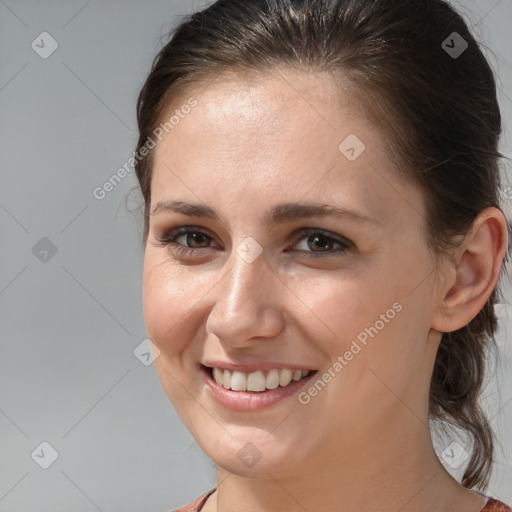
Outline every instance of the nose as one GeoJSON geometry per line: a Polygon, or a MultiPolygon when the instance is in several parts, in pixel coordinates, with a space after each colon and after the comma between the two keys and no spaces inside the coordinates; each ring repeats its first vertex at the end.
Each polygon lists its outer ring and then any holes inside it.
{"type": "Polygon", "coordinates": [[[286,287],[269,265],[262,254],[250,263],[233,250],[231,266],[225,270],[225,274],[211,292],[214,301],[214,305],[210,312],[206,326],[208,333],[217,336],[222,343],[232,349],[246,347],[256,338],[272,338],[278,335],[284,327],[283,305],[279,303],[286,287]]]}

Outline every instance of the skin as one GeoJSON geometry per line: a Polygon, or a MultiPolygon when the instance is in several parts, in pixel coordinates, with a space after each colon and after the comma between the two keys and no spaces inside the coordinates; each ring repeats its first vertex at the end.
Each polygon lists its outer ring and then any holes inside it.
{"type": "MultiPolygon", "coordinates": [[[[398,177],[385,153],[385,139],[346,92],[342,93],[327,76],[277,70],[263,77],[227,78],[188,92],[199,104],[156,146],[151,191],[151,212],[159,201],[176,200],[205,204],[217,211],[222,221],[170,212],[151,214],[144,263],[144,312],[148,336],[161,352],[154,363],[161,383],[175,409],[202,449],[217,464],[217,489],[202,510],[223,512],[318,511],[480,511],[486,502],[482,496],[461,486],[441,465],[433,449],[427,426],[428,391],[440,333],[458,329],[478,314],[497,282],[507,243],[506,220],[500,211],[491,207],[480,214],[463,244],[437,266],[425,242],[425,199],[419,187],[398,177]],[[365,328],[372,326],[396,302],[403,307],[308,404],[301,404],[295,395],[259,411],[231,411],[218,404],[206,390],[198,364],[206,358],[241,363],[277,361],[326,372],[365,328]],[[360,212],[378,222],[321,216],[289,220],[270,229],[265,222],[267,211],[281,202],[316,201],[360,212]],[[174,243],[198,249],[194,255],[183,255],[157,241],[174,227],[197,226],[209,236],[197,239],[179,234],[174,243]],[[317,228],[350,241],[353,249],[336,254],[337,242],[296,233],[301,228],[317,228]],[[337,148],[349,134],[355,134],[367,147],[355,161],[349,161],[337,148]],[[251,235],[264,251],[250,264],[237,255],[236,248],[251,235]],[[251,468],[242,464],[236,454],[248,441],[257,447],[262,457],[251,468]]],[[[180,107],[176,100],[168,112],[180,107]]]]}

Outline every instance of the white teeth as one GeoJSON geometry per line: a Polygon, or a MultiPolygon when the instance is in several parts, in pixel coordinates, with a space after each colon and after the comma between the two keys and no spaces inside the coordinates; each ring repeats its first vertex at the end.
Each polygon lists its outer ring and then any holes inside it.
{"type": "MultiPolygon", "coordinates": [[[[257,371],[252,373],[247,376],[247,385],[246,389],[250,391],[264,391],[266,384],[266,379],[261,371],[257,371]]],[[[241,371],[241,374],[245,376],[241,371]]]]}
{"type": "Polygon", "coordinates": [[[285,369],[280,371],[279,385],[283,387],[287,385],[291,382],[293,374],[293,373],[290,369],[285,369]]]}
{"type": "Polygon", "coordinates": [[[231,381],[231,389],[237,391],[242,391],[246,390],[247,383],[247,379],[244,373],[236,371],[235,370],[232,374],[231,381]]]}
{"type": "Polygon", "coordinates": [[[278,370],[277,369],[273,369],[268,372],[266,380],[266,388],[270,389],[274,389],[278,387],[280,383],[279,374],[278,370]]]}
{"type": "Polygon", "coordinates": [[[213,376],[216,382],[220,385],[222,385],[223,381],[223,371],[217,368],[213,368],[213,376]]]}
{"type": "Polygon", "coordinates": [[[218,385],[223,386],[224,388],[236,391],[255,391],[260,392],[269,389],[274,389],[280,386],[283,387],[288,385],[292,380],[297,381],[311,373],[309,370],[297,370],[293,372],[288,369],[279,370],[275,369],[270,370],[265,378],[263,371],[258,371],[248,374],[238,371],[225,370],[218,368],[213,368],[213,376],[218,385]]]}
{"type": "MultiPolygon", "coordinates": [[[[231,385],[231,383],[232,375],[230,371],[224,371],[223,373],[224,373],[223,377],[221,381],[224,388],[229,389],[230,389],[231,385]]],[[[220,370],[218,371],[222,373],[223,372],[220,370]]]]}

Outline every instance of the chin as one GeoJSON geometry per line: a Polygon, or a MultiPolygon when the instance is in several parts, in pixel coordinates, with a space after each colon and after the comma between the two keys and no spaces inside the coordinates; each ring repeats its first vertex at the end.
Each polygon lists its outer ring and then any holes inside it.
{"type": "MultiPolygon", "coordinates": [[[[297,450],[283,446],[283,442],[268,436],[265,442],[263,438],[267,433],[258,441],[255,434],[255,441],[240,441],[226,433],[222,440],[217,437],[204,442],[198,442],[205,453],[216,465],[236,475],[247,477],[256,477],[264,479],[272,479],[280,473],[297,465],[298,461],[294,460],[297,450]]],[[[243,439],[251,439],[251,435],[245,435],[243,439]]]]}

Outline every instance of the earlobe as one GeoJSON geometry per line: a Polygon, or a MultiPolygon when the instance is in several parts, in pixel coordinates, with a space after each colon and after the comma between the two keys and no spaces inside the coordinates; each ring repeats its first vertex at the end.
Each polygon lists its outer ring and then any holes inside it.
{"type": "Polygon", "coordinates": [[[452,332],[466,325],[479,313],[497,284],[508,244],[507,222],[502,212],[497,208],[489,207],[479,214],[461,245],[456,249],[454,261],[450,263],[450,278],[446,280],[445,292],[440,298],[440,303],[433,320],[432,328],[440,332],[452,332]]]}

